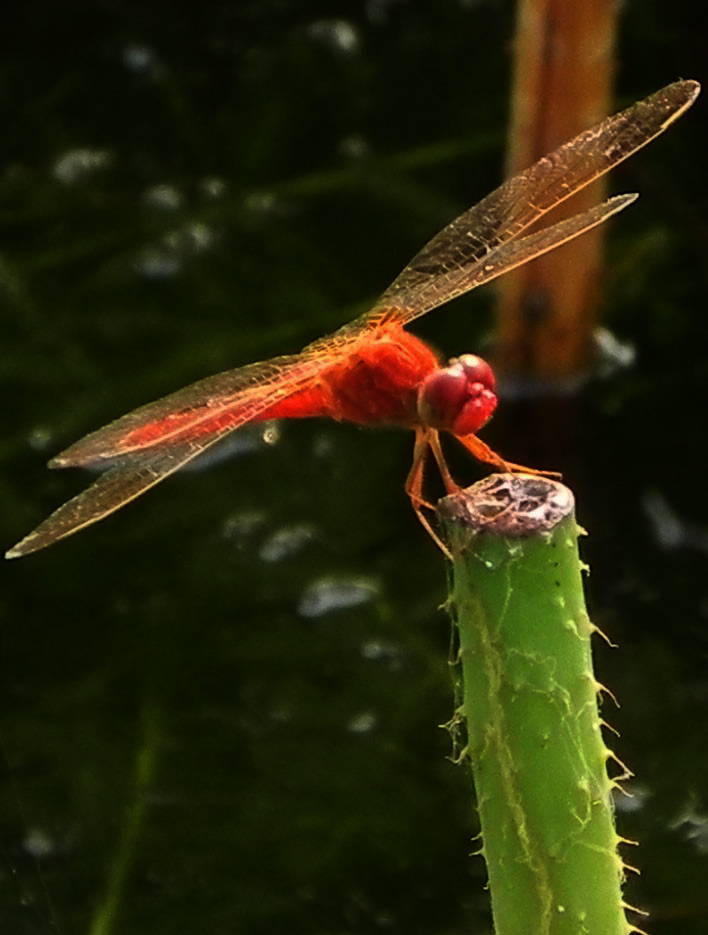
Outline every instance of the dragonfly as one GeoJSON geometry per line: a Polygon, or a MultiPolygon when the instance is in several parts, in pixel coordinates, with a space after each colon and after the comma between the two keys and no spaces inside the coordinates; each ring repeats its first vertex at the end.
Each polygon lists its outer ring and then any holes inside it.
{"type": "Polygon", "coordinates": [[[441,431],[455,437],[474,457],[500,471],[546,474],[505,460],[477,436],[492,416],[497,402],[493,369],[478,356],[466,353],[444,365],[430,346],[405,329],[415,318],[587,232],[631,204],[637,194],[618,195],[575,216],[519,236],[545,214],[650,142],[691,106],[701,88],[697,82],[682,79],[583,132],[502,185],[443,229],[421,250],[365,314],[296,354],[278,357],[211,376],[131,412],[76,442],[49,462],[49,468],[86,467],[104,469],[92,485],[60,507],[5,554],[8,559],[23,556],[50,545],[106,517],[150,489],[243,425],[271,420],[323,416],[367,426],[398,426],[415,431],[413,461],[404,486],[416,514],[433,539],[445,550],[423,511],[430,508],[423,494],[424,468],[431,452],[449,494],[459,490],[447,466],[440,442],[441,431]]]}

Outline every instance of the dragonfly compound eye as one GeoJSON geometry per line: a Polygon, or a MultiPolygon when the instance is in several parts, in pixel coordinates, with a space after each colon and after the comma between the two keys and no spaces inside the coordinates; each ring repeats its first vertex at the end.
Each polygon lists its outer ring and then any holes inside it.
{"type": "Polygon", "coordinates": [[[447,430],[457,435],[466,435],[477,432],[490,418],[496,406],[495,383],[493,372],[487,363],[475,355],[464,355],[459,358],[453,359],[447,367],[436,370],[423,381],[418,392],[418,414],[422,422],[431,428],[447,430]]]}
{"type": "Polygon", "coordinates": [[[466,354],[451,360],[449,365],[451,369],[453,366],[462,368],[466,376],[469,383],[478,383],[493,393],[496,391],[496,380],[491,367],[486,361],[474,354],[466,354]]]}

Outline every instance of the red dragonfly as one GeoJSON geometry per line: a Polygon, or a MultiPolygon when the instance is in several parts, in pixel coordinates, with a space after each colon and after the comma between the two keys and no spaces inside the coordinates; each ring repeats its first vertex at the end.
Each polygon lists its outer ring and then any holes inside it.
{"type": "Polygon", "coordinates": [[[581,214],[517,239],[519,235],[549,210],[617,165],[666,129],[696,98],[701,88],[696,81],[679,81],[585,131],[501,186],[446,227],[423,248],[367,313],[295,355],[279,357],[212,376],[138,409],[82,439],[50,461],[49,467],[98,466],[107,469],[90,487],[62,506],[5,554],[12,559],[43,548],[113,513],[195,458],[226,435],[246,424],[274,419],[322,416],[364,424],[409,427],[415,431],[413,463],[404,486],[417,515],[434,540],[441,544],[424,515],[423,474],[427,453],[432,452],[448,492],[459,490],[446,465],[439,441],[440,430],[452,434],[477,458],[502,471],[542,473],[508,462],[476,436],[496,408],[495,382],[491,367],[475,355],[464,355],[443,367],[431,347],[403,329],[415,318],[590,230],[630,204],[637,195],[619,195],[581,214]]]}

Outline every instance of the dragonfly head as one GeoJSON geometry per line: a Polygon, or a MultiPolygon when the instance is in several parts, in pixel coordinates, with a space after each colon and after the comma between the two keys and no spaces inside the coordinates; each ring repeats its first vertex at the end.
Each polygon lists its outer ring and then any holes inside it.
{"type": "Polygon", "coordinates": [[[424,425],[460,436],[477,433],[491,418],[497,404],[495,376],[488,363],[475,355],[467,354],[452,359],[446,367],[438,369],[429,374],[419,387],[417,402],[418,416],[424,425]]]}

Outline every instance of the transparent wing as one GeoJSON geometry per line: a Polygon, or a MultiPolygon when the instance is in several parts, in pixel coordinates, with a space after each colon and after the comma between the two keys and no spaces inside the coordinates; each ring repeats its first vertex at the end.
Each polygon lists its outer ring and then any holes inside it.
{"type": "MultiPolygon", "coordinates": [[[[577,136],[537,162],[531,168],[509,180],[450,224],[425,246],[383,294],[365,318],[371,321],[395,320],[402,325],[512,267],[503,265],[504,245],[554,207],[620,163],[660,134],[692,104],[701,89],[697,82],[686,80],[672,84],[577,136]],[[483,269],[488,263],[494,266],[493,276],[484,275],[483,269]]],[[[516,257],[516,250],[505,256],[516,257]]]]}
{"type": "Polygon", "coordinates": [[[260,418],[267,418],[264,413],[312,382],[320,374],[332,365],[331,355],[313,345],[301,354],[276,358],[211,376],[135,410],[81,439],[50,461],[50,467],[97,466],[139,452],[168,447],[188,441],[202,450],[240,426],[260,418]]]}
{"type": "Polygon", "coordinates": [[[84,491],[60,507],[34,530],[6,553],[6,558],[16,558],[43,548],[104,518],[128,503],[201,454],[221,439],[247,422],[256,420],[301,389],[309,387],[316,376],[332,365],[327,353],[316,352],[314,346],[299,356],[277,358],[264,364],[256,364],[208,378],[132,412],[79,441],[49,463],[53,467],[84,465],[105,465],[108,469],[84,491]]]}
{"type": "Polygon", "coordinates": [[[639,197],[635,192],[614,197],[584,212],[522,238],[507,243],[490,253],[482,263],[475,263],[460,271],[457,294],[461,294],[492,280],[570,241],[597,226],[635,201],[639,197]]]}
{"type": "Polygon", "coordinates": [[[183,466],[202,452],[205,448],[219,439],[213,437],[206,446],[190,445],[186,443],[149,455],[131,455],[98,477],[91,486],[56,510],[34,530],[6,553],[5,557],[10,559],[20,557],[43,548],[104,518],[131,501],[183,466]]]}

